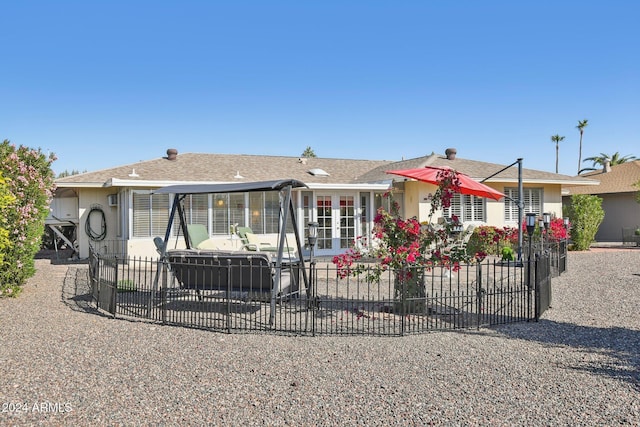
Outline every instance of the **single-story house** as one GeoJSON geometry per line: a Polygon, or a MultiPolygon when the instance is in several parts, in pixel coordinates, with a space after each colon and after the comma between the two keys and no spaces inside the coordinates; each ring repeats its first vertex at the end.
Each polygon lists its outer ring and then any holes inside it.
{"type": "MultiPolygon", "coordinates": [[[[261,181],[290,178],[302,181],[309,187],[294,190],[297,223],[303,236],[310,220],[320,224],[316,255],[333,255],[343,252],[352,245],[356,237],[369,235],[377,208],[388,202],[383,196],[393,184],[393,197],[399,202],[405,217],[415,216],[421,221],[438,220],[429,216],[429,196],[437,186],[389,174],[385,171],[427,166],[448,166],[479,181],[491,177],[483,183],[509,196],[498,201],[460,194],[446,212],[440,212],[438,216],[458,216],[464,224],[506,226],[518,226],[518,174],[522,176],[524,212],[549,212],[556,216],[562,217],[562,200],[561,189],[563,185],[586,185],[596,183],[584,177],[573,177],[535,170],[460,158],[454,149],[448,149],[446,155],[434,154],[409,160],[387,161],[248,155],[179,153],[174,149],[169,149],[166,156],[108,169],[64,177],[56,180],[57,190],[48,224],[53,227],[72,224],[76,227],[78,256],[88,257],[88,246],[92,242],[99,247],[116,244],[128,255],[153,256],[157,253],[152,238],[164,235],[169,216],[170,194],[154,194],[154,190],[168,185],[192,183],[221,183],[261,181]]],[[[205,225],[212,239],[218,239],[221,245],[237,246],[236,236],[230,233],[235,225],[251,227],[253,232],[266,238],[273,237],[278,230],[278,195],[266,193],[194,195],[187,200],[185,209],[191,222],[205,225]]]]}
{"type": "Polygon", "coordinates": [[[602,169],[580,175],[582,177],[597,181],[599,185],[593,186],[563,185],[563,199],[566,204],[570,203],[571,195],[582,194],[594,195],[602,198],[602,206],[605,213],[605,217],[596,234],[595,240],[601,242],[623,242],[623,230],[640,228],[640,205],[637,201],[637,196],[640,190],[635,184],[640,182],[640,159],[612,166],[607,164],[602,169]]]}

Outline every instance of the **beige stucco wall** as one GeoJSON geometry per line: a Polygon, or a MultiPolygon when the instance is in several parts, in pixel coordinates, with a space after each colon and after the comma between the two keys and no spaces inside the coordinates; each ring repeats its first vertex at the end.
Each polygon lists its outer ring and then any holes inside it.
{"type": "MultiPolygon", "coordinates": [[[[107,234],[102,242],[106,243],[94,242],[94,243],[102,245],[114,240],[118,238],[118,228],[117,207],[112,207],[108,206],[107,196],[116,192],[113,188],[96,189],[94,188],[86,188],[78,192],[79,223],[77,233],[79,248],[79,258],[87,258],[89,255],[89,244],[90,240],[85,229],[87,220],[90,210],[94,205],[102,210],[105,215],[106,230],[107,234]]],[[[91,217],[91,224],[93,231],[99,233],[101,229],[101,222],[100,215],[94,213],[91,217]]]]}
{"type": "MultiPolygon", "coordinates": [[[[434,185],[412,181],[405,183],[404,189],[405,199],[405,212],[407,218],[415,216],[422,222],[429,220],[431,205],[428,200],[430,195],[436,191],[437,187],[434,185]]],[[[543,203],[544,211],[553,214],[551,215],[562,218],[562,202],[561,189],[560,185],[551,184],[545,185],[528,184],[523,186],[525,188],[543,188],[543,203]]],[[[517,226],[517,223],[506,223],[504,219],[504,199],[497,201],[490,199],[486,199],[486,224],[499,227],[508,226],[517,226]]],[[[486,184],[499,191],[504,191],[504,187],[513,187],[518,184],[486,184]]],[[[441,210],[434,215],[433,222],[437,222],[437,219],[442,216],[441,210]]]]}
{"type": "MultiPolygon", "coordinates": [[[[562,199],[561,186],[548,184],[543,186],[544,198],[544,212],[548,212],[551,213],[552,217],[563,218],[562,203],[562,199]]],[[[532,185],[531,187],[539,188],[541,186],[536,186],[532,185]]]]}

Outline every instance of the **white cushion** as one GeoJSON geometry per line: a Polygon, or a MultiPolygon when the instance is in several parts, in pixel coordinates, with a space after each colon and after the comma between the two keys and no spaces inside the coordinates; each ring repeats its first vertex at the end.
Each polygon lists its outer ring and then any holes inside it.
{"type": "Polygon", "coordinates": [[[245,235],[248,242],[250,244],[260,245],[262,243],[257,235],[253,233],[247,232],[245,235]]]}

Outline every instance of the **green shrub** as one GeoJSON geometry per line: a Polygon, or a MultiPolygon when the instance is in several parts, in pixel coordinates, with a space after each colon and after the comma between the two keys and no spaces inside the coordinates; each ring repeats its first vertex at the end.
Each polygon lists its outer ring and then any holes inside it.
{"type": "Polygon", "coordinates": [[[119,280],[117,284],[117,291],[120,292],[133,292],[137,290],[137,286],[133,280],[119,280]]]}
{"type": "MultiPolygon", "coordinates": [[[[0,172],[0,266],[2,265],[6,253],[10,252],[12,245],[12,243],[9,236],[8,223],[7,219],[9,210],[15,202],[15,197],[10,192],[1,171],[0,172]]],[[[3,289],[0,285],[0,297],[3,293],[3,289]]],[[[7,293],[12,295],[13,290],[7,293]]]]}
{"type": "Polygon", "coordinates": [[[518,243],[518,232],[516,227],[505,227],[501,228],[493,226],[477,226],[467,244],[467,254],[474,256],[478,254],[485,255],[501,255],[502,248],[507,247],[511,248],[518,243]]]}
{"type": "Polygon", "coordinates": [[[516,259],[515,252],[510,246],[506,246],[502,248],[501,252],[501,256],[503,261],[515,261],[516,259]]]}
{"type": "Polygon", "coordinates": [[[604,211],[602,208],[602,198],[591,195],[573,195],[571,198],[571,203],[568,208],[568,212],[571,219],[571,235],[573,243],[571,247],[572,250],[588,250],[594,239],[600,225],[604,218],[604,211]]]}
{"type": "Polygon", "coordinates": [[[2,216],[4,221],[1,225],[8,233],[9,244],[0,248],[2,255],[0,259],[0,296],[16,296],[24,282],[35,273],[34,258],[39,249],[44,229],[44,221],[48,215],[48,209],[54,187],[54,175],[50,164],[56,157],[52,155],[45,156],[41,151],[11,144],[6,140],[0,144],[0,170],[4,178],[5,189],[12,199],[3,209],[2,216]]]}

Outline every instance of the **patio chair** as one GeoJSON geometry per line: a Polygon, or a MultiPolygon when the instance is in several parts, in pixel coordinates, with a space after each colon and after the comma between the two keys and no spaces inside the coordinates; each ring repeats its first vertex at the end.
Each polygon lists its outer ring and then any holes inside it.
{"type": "Polygon", "coordinates": [[[465,246],[469,241],[476,227],[476,225],[470,224],[462,233],[460,237],[461,243],[465,246]]]}
{"type": "Polygon", "coordinates": [[[191,247],[199,249],[222,249],[220,244],[215,242],[210,239],[209,233],[205,225],[199,224],[188,224],[187,229],[191,243],[191,247]]]}
{"type": "Polygon", "coordinates": [[[255,251],[276,252],[278,248],[267,242],[262,242],[260,239],[253,231],[250,227],[239,226],[235,229],[242,242],[244,248],[251,251],[255,251]]]}

